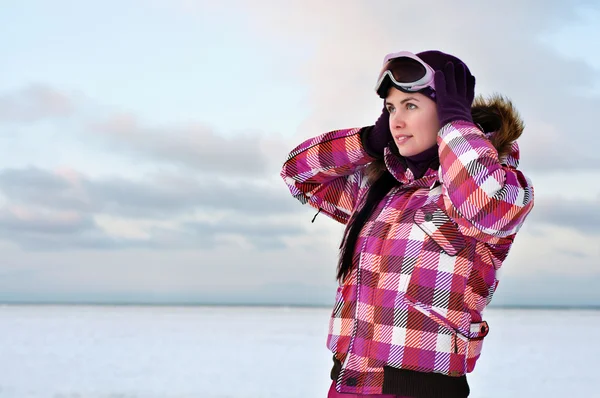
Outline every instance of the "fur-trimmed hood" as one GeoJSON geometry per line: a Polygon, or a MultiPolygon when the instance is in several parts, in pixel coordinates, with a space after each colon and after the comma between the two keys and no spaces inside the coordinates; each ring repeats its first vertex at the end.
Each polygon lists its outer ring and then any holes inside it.
{"type": "Polygon", "coordinates": [[[486,98],[480,95],[475,98],[471,110],[474,121],[482,128],[491,142],[498,152],[498,156],[501,162],[511,165],[515,167],[518,165],[519,154],[516,140],[522,135],[524,128],[524,123],[519,114],[509,99],[500,95],[496,94],[486,98]]]}

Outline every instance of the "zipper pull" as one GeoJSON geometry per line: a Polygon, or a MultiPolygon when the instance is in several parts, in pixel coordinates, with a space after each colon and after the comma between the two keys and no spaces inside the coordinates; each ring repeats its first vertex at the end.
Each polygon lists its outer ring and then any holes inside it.
{"type": "Polygon", "coordinates": [[[314,216],[311,222],[311,223],[315,223],[314,222],[317,216],[321,211],[321,208],[319,208],[318,211],[314,216]]]}
{"type": "Polygon", "coordinates": [[[457,336],[456,331],[453,336],[454,336],[454,353],[457,354],[458,354],[457,340],[457,336]]]}

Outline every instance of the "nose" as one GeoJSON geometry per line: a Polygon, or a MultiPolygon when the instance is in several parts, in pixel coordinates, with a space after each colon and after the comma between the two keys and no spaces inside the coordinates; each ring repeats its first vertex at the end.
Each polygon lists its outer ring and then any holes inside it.
{"type": "Polygon", "coordinates": [[[406,124],[403,116],[401,112],[396,111],[391,115],[390,120],[390,127],[391,129],[398,128],[404,128],[406,124]]]}

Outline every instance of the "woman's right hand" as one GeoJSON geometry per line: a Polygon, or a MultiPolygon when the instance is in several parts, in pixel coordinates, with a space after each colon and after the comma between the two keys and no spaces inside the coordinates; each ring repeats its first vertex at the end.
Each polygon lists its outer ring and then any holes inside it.
{"type": "Polygon", "coordinates": [[[365,133],[366,135],[363,140],[365,149],[369,155],[379,158],[383,156],[385,147],[393,140],[389,126],[389,117],[390,115],[386,107],[384,106],[381,113],[374,126],[366,129],[365,133]]]}

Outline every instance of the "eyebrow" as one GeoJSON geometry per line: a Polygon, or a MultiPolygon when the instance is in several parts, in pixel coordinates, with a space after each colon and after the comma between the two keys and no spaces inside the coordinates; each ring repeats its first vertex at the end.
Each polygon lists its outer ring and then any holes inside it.
{"type": "Polygon", "coordinates": [[[419,102],[417,98],[413,97],[410,97],[406,98],[399,103],[403,104],[408,101],[413,100],[419,102]]]}
{"type": "MultiPolygon", "coordinates": [[[[420,101],[417,98],[413,97],[409,97],[404,99],[399,103],[402,104],[403,104],[407,102],[408,101],[412,100],[418,102],[420,101]]],[[[393,105],[393,104],[387,101],[386,100],[386,104],[393,105]]]]}

